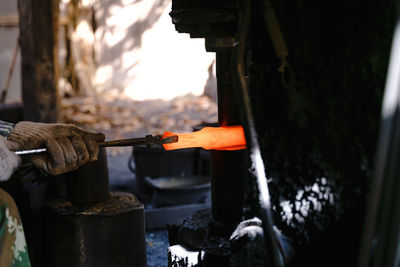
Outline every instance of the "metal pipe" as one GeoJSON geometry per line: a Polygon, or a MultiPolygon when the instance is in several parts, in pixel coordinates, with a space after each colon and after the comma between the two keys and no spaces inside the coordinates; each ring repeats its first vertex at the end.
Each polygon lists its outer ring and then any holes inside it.
{"type": "Polygon", "coordinates": [[[244,72],[245,45],[250,22],[252,4],[251,1],[243,0],[241,2],[242,11],[239,17],[239,21],[236,39],[232,55],[232,72],[235,83],[234,91],[238,105],[243,112],[242,124],[244,127],[251,168],[249,172],[249,178],[254,190],[254,200],[259,212],[262,222],[262,226],[269,260],[270,258],[274,266],[284,266],[284,262],[277,243],[273,229],[273,222],[269,191],[267,181],[264,164],[262,158],[251,107],[247,82],[244,72]]]}
{"type": "MultiPolygon", "coordinates": [[[[230,258],[229,238],[236,227],[242,220],[243,214],[244,194],[247,163],[246,160],[246,150],[226,151],[221,151],[211,150],[211,167],[212,172],[211,183],[211,207],[212,219],[208,231],[204,247],[205,254],[203,260],[204,266],[228,266],[230,258]]],[[[233,82],[231,72],[231,47],[222,52],[216,52],[217,85],[218,99],[218,118],[220,126],[240,125],[239,113],[233,93],[233,82]]]]}
{"type": "MultiPolygon", "coordinates": [[[[132,146],[136,146],[145,145],[149,148],[156,144],[165,144],[178,142],[178,136],[175,135],[163,138],[161,135],[151,136],[153,135],[148,135],[145,137],[137,138],[133,138],[117,140],[107,141],[98,143],[99,147],[103,148],[104,147],[113,147],[132,146]]],[[[16,151],[15,150],[15,154],[20,155],[28,155],[42,153],[47,152],[47,148],[40,148],[36,149],[16,151]]]]}
{"type": "Polygon", "coordinates": [[[400,132],[399,128],[400,122],[400,20],[398,18],[394,34],[383,103],[382,108],[382,114],[379,140],[377,146],[376,158],[373,181],[371,187],[371,193],[364,228],[358,261],[358,266],[362,267],[367,266],[398,266],[400,261],[399,243],[400,239],[400,218],[398,214],[398,210],[400,205],[399,192],[399,176],[398,161],[400,157],[400,132]]]}
{"type": "MultiPolygon", "coordinates": [[[[246,174],[246,153],[244,149],[237,151],[211,151],[212,167],[211,196],[212,196],[212,211],[213,219],[225,226],[229,228],[230,234],[242,219],[245,180],[246,174]]],[[[240,121],[239,113],[233,93],[233,82],[231,72],[231,52],[217,52],[216,57],[218,101],[218,118],[220,126],[239,125],[240,121]]]]}

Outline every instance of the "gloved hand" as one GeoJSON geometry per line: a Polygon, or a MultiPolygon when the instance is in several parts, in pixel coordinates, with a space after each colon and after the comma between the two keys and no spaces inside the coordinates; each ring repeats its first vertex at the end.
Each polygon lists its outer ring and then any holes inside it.
{"type": "Polygon", "coordinates": [[[7,147],[5,143],[5,139],[2,137],[0,137],[0,181],[4,181],[7,180],[18,167],[20,165],[21,159],[14,153],[10,151],[7,147]]]}
{"type": "Polygon", "coordinates": [[[24,121],[16,124],[10,134],[6,143],[9,149],[14,151],[19,150],[26,150],[46,147],[48,152],[30,156],[30,161],[37,167],[53,175],[57,175],[77,169],[80,166],[90,161],[96,161],[99,150],[97,142],[103,142],[106,136],[102,133],[95,133],[84,130],[74,125],[62,124],[49,124],[24,121]]]}

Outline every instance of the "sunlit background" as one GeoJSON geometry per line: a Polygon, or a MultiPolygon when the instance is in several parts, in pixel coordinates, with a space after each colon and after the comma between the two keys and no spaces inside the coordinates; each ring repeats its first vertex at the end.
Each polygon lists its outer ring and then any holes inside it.
{"type": "MultiPolygon", "coordinates": [[[[204,39],[191,39],[189,35],[176,32],[169,15],[171,8],[171,0],[60,0],[60,17],[58,37],[58,62],[59,76],[58,87],[62,105],[62,122],[72,123],[83,127],[106,132],[109,139],[149,133],[158,133],[167,130],[182,132],[191,130],[196,124],[217,121],[215,63],[215,54],[205,52],[204,39]]],[[[18,35],[18,21],[17,0],[1,0],[0,5],[0,16],[14,22],[14,27],[0,27],[0,86],[4,86],[10,66],[18,35]]],[[[7,102],[21,101],[20,53],[17,58],[7,96],[7,102]]]]}
{"type": "MultiPolygon", "coordinates": [[[[102,92],[108,90],[122,92],[134,100],[163,99],[167,100],[190,93],[197,95],[202,95],[208,79],[212,79],[207,69],[213,65],[214,53],[206,53],[204,46],[204,39],[190,39],[189,34],[180,34],[176,32],[170,18],[171,0],[148,0],[144,1],[120,0],[113,1],[99,1],[95,3],[96,17],[99,25],[94,35],[96,60],[98,64],[94,77],[94,83],[97,91],[102,92]]],[[[83,32],[81,36],[90,36],[83,32]]],[[[86,31],[84,26],[81,31],[86,31]]]]}

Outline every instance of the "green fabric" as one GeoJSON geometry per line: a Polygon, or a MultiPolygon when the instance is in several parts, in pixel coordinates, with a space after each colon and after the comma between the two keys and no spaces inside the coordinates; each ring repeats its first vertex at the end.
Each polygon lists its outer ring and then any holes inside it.
{"type": "Polygon", "coordinates": [[[0,120],[0,136],[2,136],[7,139],[11,131],[14,126],[14,124],[6,122],[0,120]]]}
{"type": "Polygon", "coordinates": [[[9,267],[29,267],[30,263],[28,251],[26,243],[23,229],[20,217],[15,203],[10,195],[4,191],[0,189],[0,266],[9,267]]]}

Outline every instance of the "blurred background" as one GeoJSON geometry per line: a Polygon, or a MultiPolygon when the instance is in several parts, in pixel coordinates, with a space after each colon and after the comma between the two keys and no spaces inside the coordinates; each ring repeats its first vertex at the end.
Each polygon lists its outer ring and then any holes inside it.
{"type": "MultiPolygon", "coordinates": [[[[176,32],[170,18],[171,0],[111,0],[107,1],[85,0],[61,0],[60,7],[57,47],[58,89],[61,100],[61,121],[77,124],[83,127],[106,132],[108,138],[112,139],[148,133],[154,134],[166,130],[187,131],[197,124],[216,120],[216,86],[214,53],[207,53],[204,48],[204,39],[192,39],[187,35],[176,32]]],[[[21,102],[21,71],[20,54],[18,48],[18,18],[17,1],[3,0],[0,4],[0,84],[2,89],[7,91],[6,103],[21,102]]]]}

